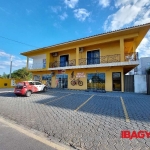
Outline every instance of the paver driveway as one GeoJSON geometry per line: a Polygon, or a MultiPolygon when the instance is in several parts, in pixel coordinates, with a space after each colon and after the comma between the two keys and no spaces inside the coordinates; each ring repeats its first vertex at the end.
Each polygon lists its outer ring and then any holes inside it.
{"type": "Polygon", "coordinates": [[[94,150],[116,149],[121,150],[125,149],[129,150],[132,149],[136,150],[140,149],[143,150],[150,149],[150,138],[138,139],[121,139],[121,131],[124,130],[136,131],[143,130],[150,131],[150,95],[128,93],[110,92],[102,93],[81,91],[49,89],[47,93],[38,93],[34,94],[30,97],[17,97],[11,92],[0,91],[0,115],[8,119],[10,119],[29,128],[32,128],[46,133],[46,134],[50,139],[59,141],[61,142],[79,149],[94,150]],[[126,107],[127,112],[131,122],[126,122],[120,96],[122,98],[126,107]]]}

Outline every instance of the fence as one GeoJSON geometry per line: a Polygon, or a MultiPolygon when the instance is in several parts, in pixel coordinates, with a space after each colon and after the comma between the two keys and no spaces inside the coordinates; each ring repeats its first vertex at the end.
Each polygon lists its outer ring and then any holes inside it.
{"type": "Polygon", "coordinates": [[[125,75],[124,78],[124,91],[127,92],[143,93],[146,93],[150,95],[150,75],[125,75]]]}

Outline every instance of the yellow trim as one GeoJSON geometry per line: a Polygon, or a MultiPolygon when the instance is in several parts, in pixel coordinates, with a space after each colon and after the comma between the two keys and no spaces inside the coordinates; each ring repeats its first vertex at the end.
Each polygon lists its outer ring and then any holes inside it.
{"type": "Polygon", "coordinates": [[[122,37],[120,40],[120,45],[121,57],[121,62],[125,61],[124,60],[124,39],[122,37]]]}
{"type": "Polygon", "coordinates": [[[124,112],[126,122],[130,122],[130,121],[126,108],[124,101],[122,97],[120,97],[121,103],[122,103],[122,107],[124,112]]]}
{"type": "Polygon", "coordinates": [[[46,53],[46,69],[50,68],[49,67],[50,57],[50,53],[48,53],[50,52],[46,53]]]}
{"type": "Polygon", "coordinates": [[[77,111],[87,103],[94,95],[93,95],[87,100],[74,110],[75,111],[77,111]]]}
{"type": "Polygon", "coordinates": [[[76,66],[80,65],[79,64],[79,47],[77,47],[76,50],[76,66]]]}

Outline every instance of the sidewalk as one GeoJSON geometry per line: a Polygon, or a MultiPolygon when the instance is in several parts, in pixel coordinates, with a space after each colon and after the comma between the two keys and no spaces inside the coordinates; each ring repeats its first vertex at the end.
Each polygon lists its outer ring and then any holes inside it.
{"type": "Polygon", "coordinates": [[[66,150],[65,148],[60,146],[61,145],[56,146],[58,145],[51,143],[43,138],[35,134],[32,134],[31,130],[30,132],[29,132],[23,128],[17,125],[13,124],[10,122],[0,117],[0,150],[54,150],[58,149],[59,150],[66,150]],[[52,145],[52,148],[51,146],[48,145],[52,145]],[[54,148],[53,147],[56,147],[56,149],[54,148]]]}

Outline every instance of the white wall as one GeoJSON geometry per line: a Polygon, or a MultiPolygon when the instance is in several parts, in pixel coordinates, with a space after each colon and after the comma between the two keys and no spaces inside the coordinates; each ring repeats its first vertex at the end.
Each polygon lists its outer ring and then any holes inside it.
{"type": "Polygon", "coordinates": [[[146,79],[146,75],[134,75],[134,89],[135,93],[147,93],[147,88],[146,79]]]}
{"type": "Polygon", "coordinates": [[[43,59],[46,59],[46,55],[45,54],[43,55],[39,55],[32,57],[33,61],[32,69],[39,69],[43,68],[43,59]]]}

